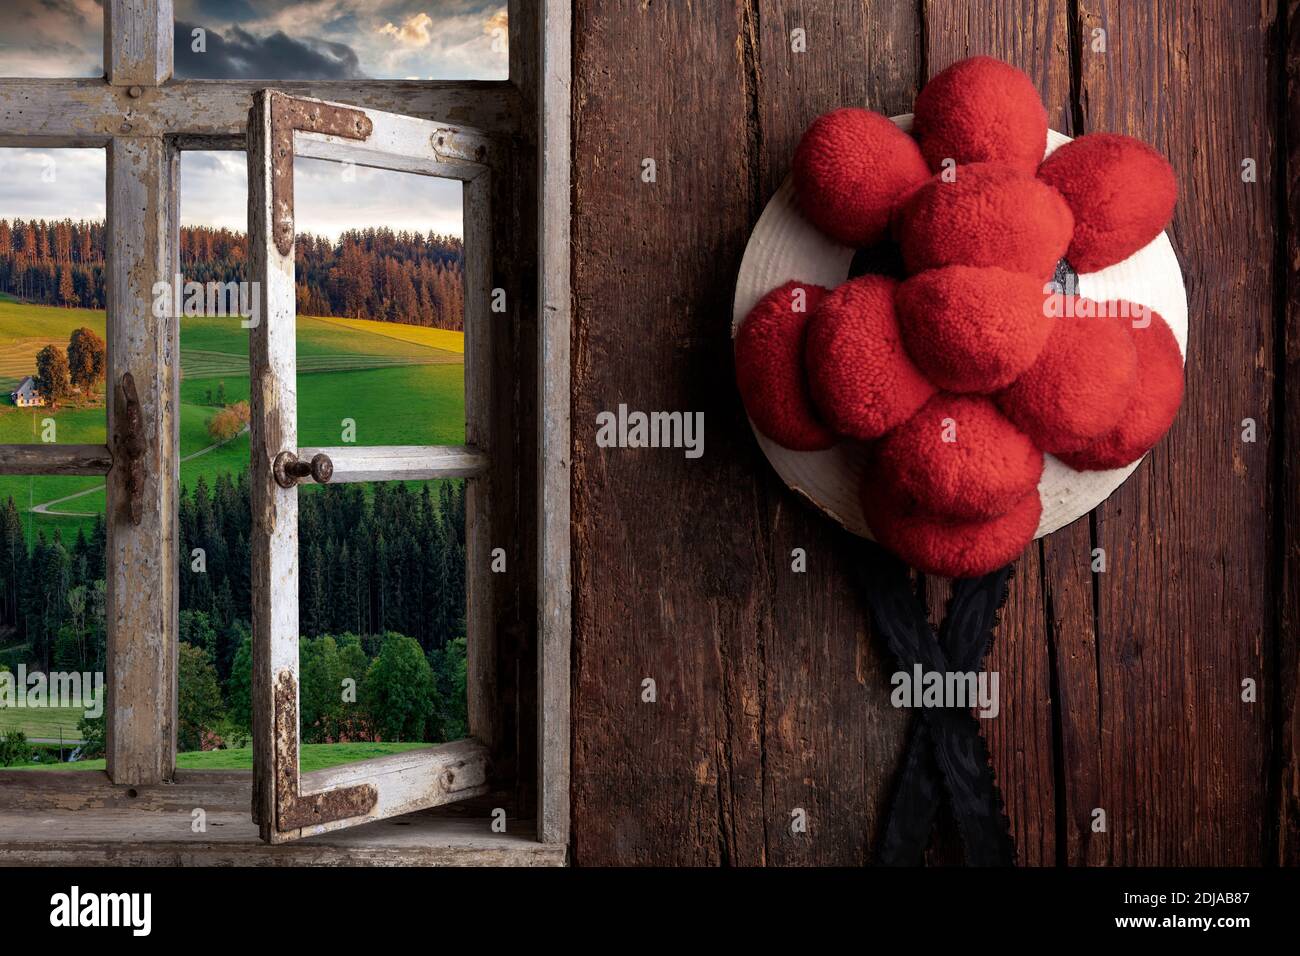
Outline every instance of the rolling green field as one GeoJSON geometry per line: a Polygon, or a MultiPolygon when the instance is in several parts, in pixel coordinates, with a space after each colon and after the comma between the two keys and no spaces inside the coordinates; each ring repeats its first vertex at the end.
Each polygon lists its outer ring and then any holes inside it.
{"type": "Polygon", "coordinates": [[[22,731],[29,739],[52,740],[79,741],[81,736],[78,730],[78,723],[87,709],[82,707],[0,707],[0,735],[16,730],[22,731]]]}
{"type": "MultiPolygon", "coordinates": [[[[464,442],[463,333],[383,322],[302,316],[297,319],[299,440],[302,446],[342,444],[344,419],[354,420],[356,444],[459,444],[464,442]]],[[[207,399],[222,384],[227,402],[248,400],[248,333],[236,318],[182,318],[181,323],[180,449],[182,482],[191,489],[201,474],[211,483],[218,474],[245,471],[250,460],[247,433],[215,447],[205,427],[216,410],[207,399]]],[[[41,442],[46,419],[54,419],[57,444],[105,442],[105,408],[15,409],[7,394],[35,366],[35,354],[48,343],[65,347],[72,329],[85,325],[104,335],[104,313],[33,305],[0,297],[0,444],[41,442]]],[[[41,530],[50,537],[57,528],[68,541],[81,529],[89,531],[95,515],[106,508],[102,478],[71,476],[0,476],[0,503],[12,495],[23,516],[31,539],[41,530]]]]}
{"type": "MultiPolygon", "coordinates": [[[[300,768],[302,772],[324,769],[343,764],[429,747],[428,743],[383,743],[332,744],[301,744],[300,749],[300,768]]],[[[230,770],[252,770],[252,748],[233,749],[182,753],[177,755],[176,764],[177,769],[230,770]]],[[[4,769],[40,769],[54,771],[105,770],[105,760],[101,758],[70,763],[46,763],[20,765],[4,769]]]]}

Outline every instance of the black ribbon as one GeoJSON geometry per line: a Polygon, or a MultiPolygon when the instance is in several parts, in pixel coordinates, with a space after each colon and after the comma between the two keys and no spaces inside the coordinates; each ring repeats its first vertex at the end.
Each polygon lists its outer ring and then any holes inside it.
{"type": "MultiPolygon", "coordinates": [[[[913,727],[879,846],[878,859],[882,865],[921,865],[942,794],[948,797],[968,865],[1005,867],[1015,864],[1015,848],[978,721],[966,708],[923,708],[913,727]]],[[[998,612],[1006,600],[1011,573],[1010,565],[979,578],[955,579],[946,617],[936,638],[924,603],[915,592],[907,566],[870,541],[861,568],[863,588],[877,630],[902,669],[911,672],[918,662],[925,672],[979,671],[992,640],[998,612]]]]}

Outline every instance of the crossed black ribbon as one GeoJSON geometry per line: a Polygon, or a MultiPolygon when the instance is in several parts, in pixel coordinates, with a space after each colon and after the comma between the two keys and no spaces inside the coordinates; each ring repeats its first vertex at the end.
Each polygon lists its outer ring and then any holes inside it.
{"type": "MultiPolygon", "coordinates": [[[[978,866],[1009,866],[1015,864],[1015,848],[978,721],[967,709],[923,708],[913,727],[877,853],[881,865],[921,865],[942,795],[947,794],[968,864],[978,866]]],[[[952,595],[937,638],[929,622],[926,606],[915,592],[907,566],[878,546],[867,542],[867,559],[860,565],[864,591],[877,630],[902,669],[911,671],[918,662],[926,672],[978,671],[991,644],[998,613],[1005,602],[1011,575],[1010,565],[979,578],[954,579],[952,595]]]]}

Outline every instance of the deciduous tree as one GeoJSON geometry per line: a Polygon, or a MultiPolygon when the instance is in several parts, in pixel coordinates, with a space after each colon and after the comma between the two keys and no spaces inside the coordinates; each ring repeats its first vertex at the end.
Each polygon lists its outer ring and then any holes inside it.
{"type": "Polygon", "coordinates": [[[71,378],[67,358],[64,351],[52,345],[47,345],[37,355],[34,382],[36,388],[51,406],[55,406],[61,401],[66,400],[71,394],[71,378]]]}

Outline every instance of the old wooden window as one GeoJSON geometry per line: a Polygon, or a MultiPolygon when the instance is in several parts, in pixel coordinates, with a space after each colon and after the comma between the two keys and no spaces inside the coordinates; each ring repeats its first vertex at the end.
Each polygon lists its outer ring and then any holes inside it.
{"type": "Polygon", "coordinates": [[[260,282],[261,322],[251,330],[255,767],[251,801],[262,839],[275,843],[316,835],[312,860],[353,857],[357,850],[419,861],[562,861],[568,837],[569,564],[568,559],[568,90],[570,11],[558,0],[509,3],[509,81],[336,81],[300,82],[173,80],[171,0],[105,0],[106,77],[86,80],[0,79],[0,146],[96,146],[108,149],[108,439],[104,446],[0,446],[0,474],[105,474],[107,482],[107,778],[93,773],[50,775],[5,773],[0,795],[0,841],[22,840],[33,858],[52,859],[36,819],[56,807],[79,814],[76,830],[97,846],[127,839],[146,860],[153,844],[161,859],[216,858],[250,862],[277,851],[238,829],[216,853],[210,835],[166,814],[188,803],[222,813],[249,802],[247,775],[176,770],[177,549],[179,319],[153,315],[153,284],[178,274],[179,155],[182,149],[247,148],[251,279],[260,282]],[[303,774],[297,766],[296,481],[324,480],[340,482],[457,476],[469,480],[470,739],[334,770],[303,774]],[[295,422],[292,161],[293,154],[455,179],[465,183],[467,444],[456,447],[297,447],[295,422]],[[373,826],[342,835],[324,833],[484,793],[509,807],[510,831],[497,833],[490,804],[453,817],[421,816],[400,838],[373,826]],[[96,826],[96,813],[140,807],[141,820],[124,829],[120,816],[96,826]],[[498,548],[508,570],[494,575],[487,565],[498,548]]]}

